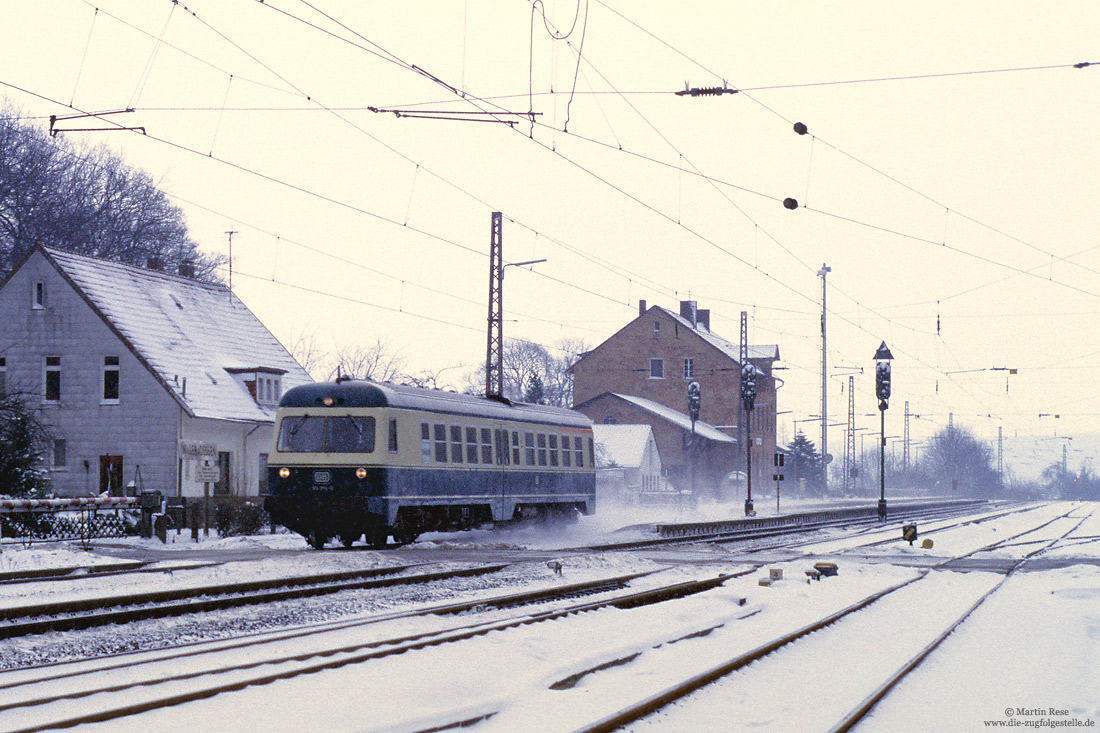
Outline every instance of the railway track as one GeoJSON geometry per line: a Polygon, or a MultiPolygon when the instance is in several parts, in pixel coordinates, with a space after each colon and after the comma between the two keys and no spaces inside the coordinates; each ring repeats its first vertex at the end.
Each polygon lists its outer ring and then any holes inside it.
{"type": "Polygon", "coordinates": [[[505,563],[480,565],[468,568],[402,575],[405,571],[414,571],[423,565],[402,565],[341,572],[243,582],[78,600],[13,606],[0,609],[0,639],[50,632],[92,628],[98,626],[233,608],[242,606],[313,597],[345,591],[413,584],[492,573],[508,567],[505,563]]]}
{"type": "MultiPolygon", "coordinates": [[[[920,573],[917,577],[876,592],[838,611],[683,680],[600,719],[576,728],[577,733],[603,733],[620,729],[657,713],[737,671],[791,647],[817,632],[850,617],[874,604],[924,580],[932,570],[948,568],[970,556],[1004,547],[1015,540],[1072,515],[1072,510],[1038,527],[1033,527],[964,555],[944,561],[920,573]]],[[[1009,577],[1033,558],[1047,551],[1063,541],[1091,516],[1086,515],[1059,536],[1046,540],[1040,548],[1028,553],[1011,564],[1002,578],[943,626],[942,630],[878,685],[827,730],[835,732],[848,731],[855,725],[907,675],[911,672],[978,608],[1002,587],[1009,577]]],[[[671,725],[691,725],[682,719],[671,725]]]]}
{"type": "MultiPolygon", "coordinates": [[[[823,529],[861,527],[882,528],[882,523],[874,516],[850,515],[816,518],[811,515],[793,515],[787,517],[720,522],[659,525],[661,530],[669,535],[658,538],[592,545],[576,549],[594,551],[630,550],[699,543],[719,544],[760,540],[819,531],[823,529]],[[809,520],[797,520],[801,516],[810,516],[809,520]]],[[[983,502],[971,502],[966,504],[945,506],[937,505],[932,507],[908,506],[891,511],[891,522],[934,519],[971,513],[983,502]]]]}
{"type": "Polygon", "coordinates": [[[394,637],[336,645],[320,644],[308,651],[288,654],[283,651],[291,644],[316,635],[353,631],[382,622],[427,615],[444,616],[509,608],[622,589],[631,581],[649,572],[459,603],[448,604],[361,620],[320,625],[306,629],[211,643],[207,642],[162,652],[119,655],[89,662],[59,664],[0,673],[0,694],[8,701],[0,705],[6,731],[35,731],[115,720],[255,686],[336,669],[417,650],[459,642],[494,632],[540,623],[603,608],[633,608],[680,598],[709,590],[740,574],[727,574],[708,579],[674,583],[552,609],[394,637]],[[134,680],[106,686],[95,682],[106,672],[134,675],[134,680]],[[71,711],[78,700],[83,707],[95,695],[94,709],[74,716],[71,711]],[[210,664],[205,662],[227,656],[233,660],[210,664]],[[179,673],[181,666],[197,666],[197,670],[179,673]]]}

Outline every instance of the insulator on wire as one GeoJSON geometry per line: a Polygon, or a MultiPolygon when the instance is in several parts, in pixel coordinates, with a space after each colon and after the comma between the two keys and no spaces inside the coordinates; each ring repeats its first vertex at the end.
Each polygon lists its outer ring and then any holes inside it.
{"type": "Polygon", "coordinates": [[[804,123],[800,122],[796,122],[793,127],[795,132],[800,135],[806,135],[808,132],[808,128],[804,123]]]}
{"type": "Polygon", "coordinates": [[[798,200],[789,197],[784,199],[783,204],[784,207],[790,210],[794,210],[798,208],[798,200]]]}

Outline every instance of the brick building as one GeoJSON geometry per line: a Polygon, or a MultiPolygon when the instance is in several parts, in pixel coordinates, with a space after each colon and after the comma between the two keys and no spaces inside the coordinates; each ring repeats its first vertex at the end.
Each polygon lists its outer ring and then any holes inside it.
{"type": "Polygon", "coordinates": [[[282,391],[313,380],[253,314],[224,286],[200,282],[188,277],[39,247],[31,252],[0,285],[0,389],[26,394],[52,432],[52,450],[47,458],[54,492],[62,496],[133,493],[131,483],[172,496],[203,496],[204,488],[195,468],[208,461],[219,468],[213,494],[257,495],[264,477],[275,412],[282,391]]]}
{"type": "Polygon", "coordinates": [[[681,301],[679,313],[640,301],[638,317],[581,358],[573,367],[575,409],[589,416],[595,422],[637,422],[651,425],[670,480],[677,488],[689,488],[690,454],[687,445],[691,425],[687,413],[687,385],[693,380],[700,382],[702,395],[699,425],[714,429],[695,450],[706,452],[705,470],[700,473],[698,452],[696,469],[699,493],[704,496],[721,496],[723,480],[728,474],[745,471],[746,428],[751,436],[753,486],[763,487],[771,481],[773,456],[776,449],[776,381],[772,371],[779,356],[778,345],[749,345],[747,358],[758,369],[756,405],[748,421],[741,419],[739,346],[710,331],[710,310],[699,309],[694,301],[681,301]],[[665,408],[658,415],[653,406],[665,408]]]}

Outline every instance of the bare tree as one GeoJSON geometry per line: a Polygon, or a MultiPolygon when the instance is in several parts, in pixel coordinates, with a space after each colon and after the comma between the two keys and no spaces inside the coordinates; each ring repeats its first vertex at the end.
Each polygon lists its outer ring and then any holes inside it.
{"type": "Polygon", "coordinates": [[[366,347],[354,344],[349,344],[339,347],[335,355],[335,364],[329,378],[348,377],[359,379],[367,379],[378,382],[398,381],[402,375],[406,362],[405,358],[387,344],[379,337],[372,346],[366,347]]]}
{"type": "MultiPolygon", "coordinates": [[[[513,400],[525,400],[536,381],[541,389],[541,401],[551,405],[571,407],[573,394],[573,378],[571,367],[588,348],[584,341],[579,339],[560,339],[551,348],[560,355],[554,356],[548,348],[534,342],[517,339],[506,339],[504,345],[502,371],[504,396],[513,400]]],[[[485,365],[481,364],[479,370],[466,374],[463,391],[469,394],[485,394],[485,365]]]]}
{"type": "Polygon", "coordinates": [[[330,358],[328,352],[319,344],[315,333],[302,329],[296,336],[289,350],[301,366],[316,380],[324,379],[330,370],[326,365],[330,358]]]}
{"type": "Polygon", "coordinates": [[[201,254],[188,232],[183,212],[171,203],[146,172],[130,167],[103,146],[93,147],[72,143],[62,137],[52,138],[42,129],[22,120],[20,112],[9,104],[0,108],[0,274],[8,272],[32,249],[39,244],[144,267],[151,262],[175,269],[186,262],[197,278],[213,281],[222,258],[201,254]]]}

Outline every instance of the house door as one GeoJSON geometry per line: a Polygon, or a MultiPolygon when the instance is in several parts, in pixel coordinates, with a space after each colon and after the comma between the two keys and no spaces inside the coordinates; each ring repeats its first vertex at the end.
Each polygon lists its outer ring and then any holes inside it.
{"type": "Polygon", "coordinates": [[[123,477],[123,456],[102,455],[99,457],[100,471],[99,493],[111,496],[124,496],[123,477]]]}
{"type": "Polygon", "coordinates": [[[231,492],[229,491],[230,483],[230,452],[218,452],[218,463],[220,478],[218,482],[214,483],[213,488],[215,495],[227,495],[231,492]]]}

